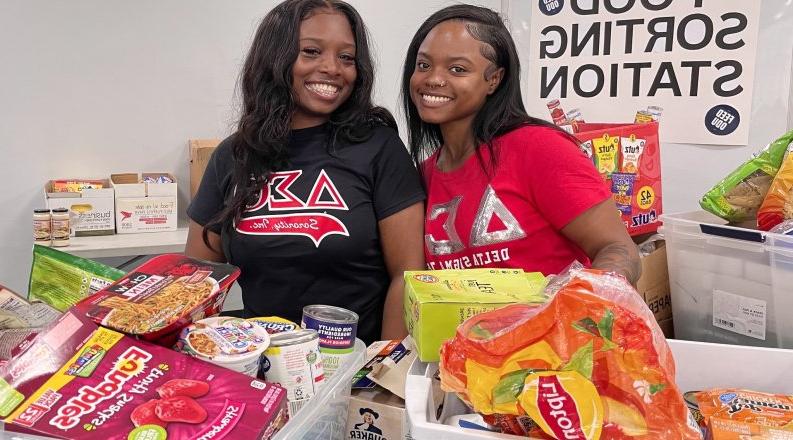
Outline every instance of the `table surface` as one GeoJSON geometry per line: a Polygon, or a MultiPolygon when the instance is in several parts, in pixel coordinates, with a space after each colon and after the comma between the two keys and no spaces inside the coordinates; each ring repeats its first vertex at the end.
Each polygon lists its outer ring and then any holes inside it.
{"type": "Polygon", "coordinates": [[[58,249],[74,255],[86,258],[102,258],[171,253],[180,253],[184,252],[187,236],[188,228],[184,227],[175,231],[128,234],[118,234],[105,236],[71,237],[69,245],[58,249]]]}

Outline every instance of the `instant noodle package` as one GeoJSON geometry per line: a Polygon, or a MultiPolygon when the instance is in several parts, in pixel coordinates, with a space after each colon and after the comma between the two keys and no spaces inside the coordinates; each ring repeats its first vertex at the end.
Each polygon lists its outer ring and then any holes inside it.
{"type": "Polygon", "coordinates": [[[445,343],[441,350],[440,373],[443,389],[455,393],[487,422],[506,433],[545,439],[699,439],[701,435],[675,383],[675,367],[671,352],[653,316],[635,290],[621,277],[592,270],[571,271],[570,277],[554,281],[556,293],[545,305],[516,304],[474,316],[460,326],[454,339],[445,343]]]}
{"type": "Polygon", "coordinates": [[[131,338],[113,330],[100,327],[68,312],[61,320],[40,334],[1,371],[4,381],[0,390],[3,411],[8,415],[5,422],[57,438],[122,440],[131,439],[183,440],[236,439],[270,439],[287,420],[285,389],[175,352],[169,349],[131,338]],[[40,359],[38,352],[47,352],[46,366],[32,375],[25,373],[32,361],[40,359]],[[74,350],[62,350],[63,345],[74,350]]]}
{"type": "Polygon", "coordinates": [[[78,304],[78,308],[99,324],[132,335],[167,345],[175,343],[180,330],[191,322],[219,313],[228,290],[239,275],[239,269],[233,266],[197,260],[177,254],[168,254],[153,258],[108,287],[78,304]]]}

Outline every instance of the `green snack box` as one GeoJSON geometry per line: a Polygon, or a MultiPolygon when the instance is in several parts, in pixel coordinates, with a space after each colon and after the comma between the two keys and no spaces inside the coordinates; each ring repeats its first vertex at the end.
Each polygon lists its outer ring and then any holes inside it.
{"type": "Polygon", "coordinates": [[[514,303],[543,303],[548,300],[543,291],[547,281],[541,273],[526,273],[519,269],[469,269],[463,270],[409,271],[404,273],[405,283],[404,318],[409,332],[416,342],[419,359],[424,362],[438,362],[440,357],[440,347],[444,341],[453,337],[458,326],[467,319],[477,314],[493,310],[514,303]]]}

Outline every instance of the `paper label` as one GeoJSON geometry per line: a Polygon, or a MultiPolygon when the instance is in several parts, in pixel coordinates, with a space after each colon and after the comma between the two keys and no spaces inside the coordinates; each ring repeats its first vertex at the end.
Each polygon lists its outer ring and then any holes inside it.
{"type": "Polygon", "coordinates": [[[713,290],[713,326],[736,333],[761,340],[766,340],[767,306],[766,301],[732,294],[719,290],[713,290]]]}

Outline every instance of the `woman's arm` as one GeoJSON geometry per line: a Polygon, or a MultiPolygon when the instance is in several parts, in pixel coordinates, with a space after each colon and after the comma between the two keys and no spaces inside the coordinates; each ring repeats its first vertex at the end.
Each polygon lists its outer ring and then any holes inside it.
{"type": "Polygon", "coordinates": [[[383,219],[378,222],[380,236],[386,267],[391,279],[385,302],[382,325],[382,340],[402,339],[408,335],[403,316],[404,286],[403,272],[409,270],[423,270],[425,265],[423,245],[424,204],[419,202],[383,219]]]}
{"type": "Polygon", "coordinates": [[[631,284],[635,285],[641,274],[641,264],[638,249],[628,234],[612,199],[608,199],[584,212],[563,228],[561,232],[569,239],[579,246],[591,259],[593,268],[616,272],[626,277],[631,284]]]}
{"type": "Polygon", "coordinates": [[[226,259],[221,250],[221,242],[220,235],[214,232],[208,231],[208,238],[211,248],[207,246],[203,239],[203,226],[190,219],[188,234],[184,255],[194,258],[216,262],[225,263],[226,259]]]}

